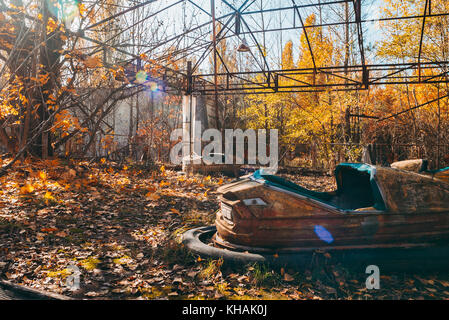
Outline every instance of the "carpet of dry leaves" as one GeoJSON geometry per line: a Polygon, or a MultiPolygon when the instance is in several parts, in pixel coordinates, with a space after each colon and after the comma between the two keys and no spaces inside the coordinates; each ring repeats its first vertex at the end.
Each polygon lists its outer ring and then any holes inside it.
{"type": "MultiPolygon", "coordinates": [[[[149,168],[132,164],[120,165],[103,161],[97,163],[57,160],[18,162],[8,174],[0,178],[0,277],[19,284],[83,299],[445,299],[449,298],[449,274],[443,273],[409,274],[399,272],[381,275],[381,290],[369,290],[365,288],[366,274],[334,266],[309,270],[272,269],[268,266],[256,264],[236,267],[224,266],[221,261],[202,259],[186,250],[180,242],[180,234],[189,228],[213,223],[214,213],[218,208],[215,190],[232,179],[222,176],[186,176],[160,165],[149,168]],[[71,292],[65,285],[71,263],[81,270],[81,289],[71,292]]],[[[285,176],[308,188],[326,190],[335,188],[331,176],[300,176],[291,174],[285,176]]]]}

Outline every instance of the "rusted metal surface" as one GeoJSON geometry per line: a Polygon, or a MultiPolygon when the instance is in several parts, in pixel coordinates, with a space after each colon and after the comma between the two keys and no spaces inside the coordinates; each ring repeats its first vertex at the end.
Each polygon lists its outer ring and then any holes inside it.
{"type": "Polygon", "coordinates": [[[217,212],[216,223],[218,236],[216,242],[228,248],[243,246],[282,249],[292,248],[299,250],[330,248],[350,249],[351,248],[428,246],[445,243],[449,240],[449,184],[432,176],[388,168],[375,167],[375,178],[386,207],[385,210],[377,210],[371,207],[344,210],[332,205],[332,201],[320,201],[277,189],[247,178],[232,184],[219,188],[221,204],[226,208],[217,212]],[[251,204],[248,199],[261,199],[265,205],[251,204]]]}
{"type": "Polygon", "coordinates": [[[402,213],[408,218],[413,213],[422,213],[427,214],[439,212],[449,212],[449,184],[442,180],[425,174],[419,174],[411,172],[380,167],[376,171],[376,179],[380,188],[383,193],[383,197],[389,212],[402,213]]]}
{"type": "Polygon", "coordinates": [[[449,170],[444,171],[438,172],[433,175],[434,178],[441,180],[447,183],[449,183],[449,170]]]}

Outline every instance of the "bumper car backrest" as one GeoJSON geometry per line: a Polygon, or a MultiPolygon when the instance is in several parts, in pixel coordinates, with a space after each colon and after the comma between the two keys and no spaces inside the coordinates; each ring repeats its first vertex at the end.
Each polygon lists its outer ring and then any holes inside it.
{"type": "Polygon", "coordinates": [[[336,197],[332,200],[338,208],[345,210],[353,210],[371,207],[377,210],[385,210],[386,208],[377,183],[374,178],[376,170],[374,166],[366,164],[356,163],[343,163],[338,165],[335,171],[337,186],[336,197]]]}
{"type": "Polygon", "coordinates": [[[395,162],[390,165],[392,168],[404,170],[418,173],[427,171],[428,165],[428,160],[422,159],[414,159],[412,160],[407,160],[395,162]]]}

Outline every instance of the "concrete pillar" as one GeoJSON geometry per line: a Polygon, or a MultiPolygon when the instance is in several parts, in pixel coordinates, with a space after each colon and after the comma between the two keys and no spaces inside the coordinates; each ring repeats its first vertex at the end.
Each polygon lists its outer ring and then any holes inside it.
{"type": "Polygon", "coordinates": [[[183,139],[182,150],[183,154],[182,169],[185,172],[189,171],[188,168],[190,163],[197,164],[201,164],[202,148],[202,142],[201,138],[204,131],[209,127],[206,101],[206,97],[200,96],[187,95],[183,97],[182,109],[183,129],[183,139]]]}

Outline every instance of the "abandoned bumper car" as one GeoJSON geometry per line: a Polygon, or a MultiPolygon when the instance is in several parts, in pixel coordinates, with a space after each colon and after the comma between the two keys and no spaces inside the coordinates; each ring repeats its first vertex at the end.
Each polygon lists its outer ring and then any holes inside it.
{"type": "Polygon", "coordinates": [[[342,163],[334,170],[338,189],[333,192],[320,192],[309,190],[277,176],[267,175],[260,171],[219,188],[221,208],[216,214],[215,226],[202,227],[187,231],[183,236],[183,241],[189,249],[201,255],[236,262],[261,262],[306,265],[321,252],[343,262],[381,265],[392,263],[396,265],[414,263],[419,267],[440,265],[449,266],[449,168],[427,172],[423,161],[411,161],[390,167],[383,167],[357,163],[342,163]]]}

